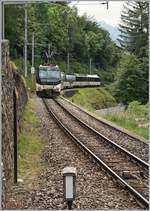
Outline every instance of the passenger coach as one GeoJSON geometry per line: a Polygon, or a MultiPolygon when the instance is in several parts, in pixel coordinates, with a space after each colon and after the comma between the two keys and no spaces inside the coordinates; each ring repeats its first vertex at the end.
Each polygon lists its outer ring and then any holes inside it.
{"type": "Polygon", "coordinates": [[[101,83],[100,78],[98,75],[86,75],[80,74],[74,73],[76,74],[67,74],[65,75],[67,76],[63,77],[62,84],[62,89],[67,88],[81,87],[85,87],[100,86],[101,83]]]}

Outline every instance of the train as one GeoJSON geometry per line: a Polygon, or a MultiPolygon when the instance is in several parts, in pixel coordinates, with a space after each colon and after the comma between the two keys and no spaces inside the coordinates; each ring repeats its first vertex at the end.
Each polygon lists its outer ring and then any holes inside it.
{"type": "Polygon", "coordinates": [[[72,74],[66,74],[64,79],[62,80],[62,84],[61,89],[71,88],[84,87],[96,86],[100,86],[101,82],[100,81],[100,77],[98,75],[94,74],[93,75],[83,74],[74,73],[74,74],[70,75],[72,74]]]}
{"type": "Polygon", "coordinates": [[[61,90],[65,89],[81,87],[87,87],[100,86],[101,82],[100,78],[98,75],[94,74],[93,75],[89,74],[80,74],[76,73],[72,74],[66,74],[63,72],[61,72],[58,66],[59,65],[48,64],[50,65],[45,64],[47,65],[40,65],[37,71],[36,72],[36,89],[37,95],[47,95],[51,96],[60,94],[61,90]]]}
{"type": "Polygon", "coordinates": [[[61,73],[59,67],[56,65],[51,64],[48,64],[44,65],[40,65],[36,72],[36,92],[38,96],[43,96],[41,95],[49,96],[53,96],[55,94],[59,94],[61,90],[61,73]]]}

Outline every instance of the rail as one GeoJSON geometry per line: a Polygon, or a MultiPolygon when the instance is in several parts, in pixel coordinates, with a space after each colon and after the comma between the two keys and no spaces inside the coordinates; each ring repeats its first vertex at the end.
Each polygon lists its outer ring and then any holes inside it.
{"type": "MultiPolygon", "coordinates": [[[[131,194],[139,201],[143,209],[148,209],[149,205],[149,204],[148,200],[144,197],[138,192],[130,185],[125,181],[117,174],[107,165],[97,156],[81,142],[75,135],[71,133],[67,127],[61,122],[52,110],[50,110],[48,105],[47,104],[45,99],[43,99],[44,104],[48,112],[53,118],[58,125],[62,127],[66,134],[68,134],[75,143],[77,144],[86,152],[100,165],[102,165],[105,170],[113,177],[125,188],[130,191],[131,194]]],[[[138,159],[140,163],[146,167],[150,166],[145,162],[135,156],[134,155],[134,159],[138,159]]],[[[96,132],[98,131],[93,130],[96,132]]],[[[59,104],[57,101],[56,102],[59,104]]],[[[74,118],[76,118],[75,116],[74,118]]],[[[121,150],[123,150],[122,148],[121,150]]],[[[131,154],[130,152],[129,154],[131,154]]]]}

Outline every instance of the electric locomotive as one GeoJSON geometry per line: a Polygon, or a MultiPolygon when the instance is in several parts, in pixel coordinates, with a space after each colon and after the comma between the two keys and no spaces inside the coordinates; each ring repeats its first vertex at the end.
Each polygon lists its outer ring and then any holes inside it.
{"type": "Polygon", "coordinates": [[[37,95],[42,96],[53,96],[59,94],[61,90],[61,73],[59,67],[56,65],[51,64],[47,64],[45,65],[40,65],[36,73],[36,91],[37,95]]]}

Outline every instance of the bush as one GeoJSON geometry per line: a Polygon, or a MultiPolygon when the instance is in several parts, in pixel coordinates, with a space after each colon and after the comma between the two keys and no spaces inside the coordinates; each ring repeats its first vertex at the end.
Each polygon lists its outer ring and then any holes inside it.
{"type": "Polygon", "coordinates": [[[126,104],[128,104],[133,101],[139,101],[143,103],[146,103],[148,100],[148,79],[147,81],[148,75],[148,69],[146,61],[141,63],[141,62],[136,56],[132,55],[129,55],[125,54],[127,55],[123,55],[118,68],[117,70],[116,83],[116,96],[121,99],[120,100],[126,104]]]}
{"type": "Polygon", "coordinates": [[[141,102],[137,101],[132,101],[134,102],[131,102],[128,106],[127,112],[131,113],[133,115],[141,117],[139,118],[144,118],[148,119],[148,106],[147,104],[143,105],[142,106],[141,102]]]}
{"type": "Polygon", "coordinates": [[[107,92],[104,88],[100,87],[102,88],[82,88],[76,89],[73,96],[70,97],[66,96],[64,96],[68,98],[68,99],[72,101],[73,100],[77,105],[81,105],[85,107],[87,110],[92,111],[98,110],[102,108],[106,108],[107,107],[116,105],[116,101],[115,100],[111,94],[107,92]]]}

